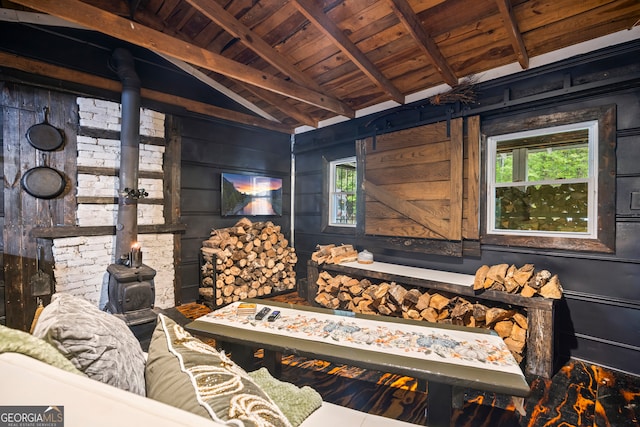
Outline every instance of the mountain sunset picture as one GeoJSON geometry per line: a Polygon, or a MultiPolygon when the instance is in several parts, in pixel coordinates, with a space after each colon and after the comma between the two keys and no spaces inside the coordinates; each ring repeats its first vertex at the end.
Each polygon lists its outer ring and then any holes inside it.
{"type": "Polygon", "coordinates": [[[242,174],[222,173],[221,193],[222,195],[221,216],[239,216],[282,215],[282,179],[272,177],[242,174]]]}

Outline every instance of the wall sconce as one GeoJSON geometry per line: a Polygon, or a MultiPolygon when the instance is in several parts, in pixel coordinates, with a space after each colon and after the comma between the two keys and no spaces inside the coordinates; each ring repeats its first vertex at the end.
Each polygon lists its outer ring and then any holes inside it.
{"type": "Polygon", "coordinates": [[[126,187],[122,193],[121,194],[122,197],[132,199],[139,199],[144,198],[148,196],[148,193],[143,188],[139,189],[133,189],[126,187]]]}

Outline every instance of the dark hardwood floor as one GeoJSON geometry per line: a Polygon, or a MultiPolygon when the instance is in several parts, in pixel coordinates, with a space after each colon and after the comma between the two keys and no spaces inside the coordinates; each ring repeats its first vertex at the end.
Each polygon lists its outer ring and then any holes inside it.
{"type": "MultiPolygon", "coordinates": [[[[510,397],[470,389],[465,391],[463,407],[454,413],[451,427],[617,427],[640,426],[640,378],[576,360],[570,360],[550,379],[527,377],[531,390],[531,395],[523,401],[514,400],[510,397]]],[[[426,393],[418,390],[417,383],[413,378],[382,372],[377,372],[346,365],[335,365],[325,361],[285,355],[283,359],[282,379],[300,386],[307,385],[317,390],[326,401],[362,411],[424,425],[425,421],[426,393]]],[[[205,306],[193,303],[184,305],[177,308],[186,318],[193,319],[207,313],[209,309],[205,306]]],[[[270,299],[296,304],[307,305],[306,301],[293,292],[270,299]]],[[[256,369],[260,366],[260,351],[256,360],[256,369]]]]}

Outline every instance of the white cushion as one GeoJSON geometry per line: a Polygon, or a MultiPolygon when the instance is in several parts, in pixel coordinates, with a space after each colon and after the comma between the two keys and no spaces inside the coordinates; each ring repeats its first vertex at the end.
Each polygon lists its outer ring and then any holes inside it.
{"type": "Polygon", "coordinates": [[[346,426],[353,427],[415,427],[415,424],[405,422],[381,416],[369,414],[327,402],[323,402],[322,406],[309,416],[299,427],[319,427],[338,426],[342,427],[346,426]]]}
{"type": "Polygon", "coordinates": [[[46,364],[30,357],[16,353],[1,353],[0,358],[0,375],[3,384],[0,388],[0,401],[4,405],[64,406],[65,426],[90,426],[94,427],[133,426],[176,427],[180,426],[199,427],[211,427],[219,424],[199,416],[86,377],[70,373],[46,364]]]}
{"type": "MultiPolygon", "coordinates": [[[[73,374],[18,353],[0,353],[0,375],[3,385],[0,389],[0,401],[4,405],[35,405],[46,406],[53,405],[64,406],[65,425],[72,426],[110,427],[116,426],[193,427],[209,427],[222,424],[127,391],[78,375],[73,374]]],[[[411,427],[416,425],[362,412],[323,401],[322,406],[303,422],[300,427],[325,427],[330,426],[353,427],[411,427]]]]}

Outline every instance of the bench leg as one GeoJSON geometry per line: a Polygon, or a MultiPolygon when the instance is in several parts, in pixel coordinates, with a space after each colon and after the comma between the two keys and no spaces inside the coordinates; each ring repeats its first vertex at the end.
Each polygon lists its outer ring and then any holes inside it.
{"type": "Polygon", "coordinates": [[[452,402],[453,394],[451,385],[437,383],[430,381],[427,385],[428,390],[427,394],[426,425],[430,427],[450,427],[452,412],[452,402]]]}
{"type": "Polygon", "coordinates": [[[457,386],[453,386],[452,391],[452,407],[454,410],[457,409],[462,409],[464,405],[464,401],[465,389],[461,387],[457,386]]]}

